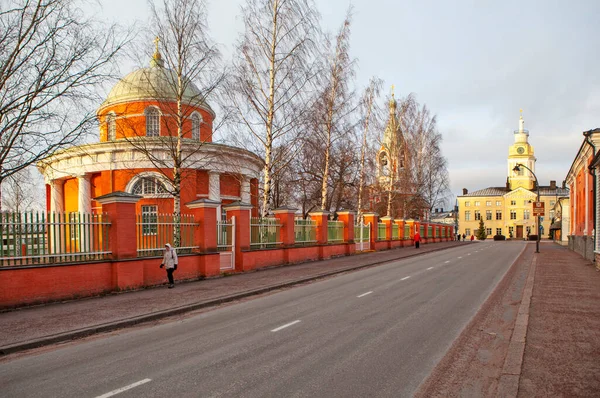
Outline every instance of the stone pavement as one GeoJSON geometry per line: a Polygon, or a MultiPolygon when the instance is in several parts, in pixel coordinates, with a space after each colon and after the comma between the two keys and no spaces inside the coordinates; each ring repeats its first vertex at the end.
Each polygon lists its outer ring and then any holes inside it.
{"type": "MultiPolygon", "coordinates": [[[[271,268],[224,277],[198,281],[177,283],[175,289],[168,289],[164,286],[137,291],[36,306],[0,313],[0,356],[28,349],[56,343],[159,319],[220,304],[349,271],[425,253],[474,243],[454,241],[422,245],[418,250],[410,247],[378,252],[372,252],[320,261],[271,268]]],[[[157,258],[157,268],[160,262],[157,258]]]]}
{"type": "Polygon", "coordinates": [[[591,262],[564,247],[553,244],[541,246],[537,259],[531,300],[523,361],[519,383],[518,396],[527,397],[548,397],[552,396],[575,397],[583,397],[600,396],[600,274],[591,262]]]}

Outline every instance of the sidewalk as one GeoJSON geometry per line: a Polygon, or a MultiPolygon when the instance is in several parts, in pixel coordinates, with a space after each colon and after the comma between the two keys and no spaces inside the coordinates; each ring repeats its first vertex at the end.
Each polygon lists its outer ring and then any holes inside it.
{"type": "Polygon", "coordinates": [[[528,397],[535,396],[543,397],[554,396],[600,396],[600,274],[592,263],[564,247],[554,244],[541,246],[537,259],[523,361],[519,384],[518,396],[528,397]]]}
{"type": "Polygon", "coordinates": [[[423,245],[418,251],[410,247],[378,252],[373,252],[321,261],[276,267],[232,276],[177,284],[175,289],[166,289],[166,286],[131,292],[31,307],[8,312],[0,313],[0,356],[24,350],[82,337],[96,333],[104,332],[207,307],[215,306],[227,302],[285,287],[349,271],[404,258],[473,243],[453,241],[423,245]]]}

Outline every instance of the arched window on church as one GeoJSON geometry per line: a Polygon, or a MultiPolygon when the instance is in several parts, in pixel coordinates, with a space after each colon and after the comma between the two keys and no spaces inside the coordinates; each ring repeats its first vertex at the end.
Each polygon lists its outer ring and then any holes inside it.
{"type": "Polygon", "coordinates": [[[168,192],[162,182],[156,177],[143,177],[138,180],[134,185],[132,189],[132,194],[139,195],[148,195],[167,194],[168,192]]]}
{"type": "Polygon", "coordinates": [[[107,140],[112,141],[116,139],[116,118],[114,114],[115,113],[109,113],[106,117],[107,139],[107,140]]]}
{"type": "Polygon", "coordinates": [[[145,109],[146,127],[146,137],[158,137],[160,129],[160,114],[158,109],[154,107],[150,107],[145,109]]]}
{"type": "Polygon", "coordinates": [[[388,176],[389,174],[389,163],[387,155],[388,154],[382,153],[380,159],[380,167],[382,175],[388,176]]]}
{"type": "Polygon", "coordinates": [[[191,117],[192,123],[192,139],[196,140],[200,140],[200,128],[202,120],[201,116],[198,113],[194,112],[191,117]]]}

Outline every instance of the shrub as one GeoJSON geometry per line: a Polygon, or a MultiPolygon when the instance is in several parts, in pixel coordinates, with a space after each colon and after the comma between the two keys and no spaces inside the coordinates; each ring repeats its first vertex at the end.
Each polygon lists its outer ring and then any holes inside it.
{"type": "Polygon", "coordinates": [[[497,241],[506,240],[506,237],[503,235],[495,235],[493,238],[494,241],[497,241]]]}

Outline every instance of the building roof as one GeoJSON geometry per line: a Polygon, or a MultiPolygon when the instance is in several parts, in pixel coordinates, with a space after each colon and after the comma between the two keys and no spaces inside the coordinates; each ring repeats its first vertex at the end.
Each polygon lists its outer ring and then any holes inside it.
{"type": "MultiPolygon", "coordinates": [[[[489,187],[483,189],[468,193],[465,195],[460,195],[457,197],[478,197],[503,196],[509,192],[505,187],[489,187]]],[[[540,196],[569,196],[569,189],[559,187],[553,188],[550,186],[540,186],[540,196]]],[[[529,191],[533,192],[532,193],[536,194],[538,190],[534,189],[529,191]]]]}

